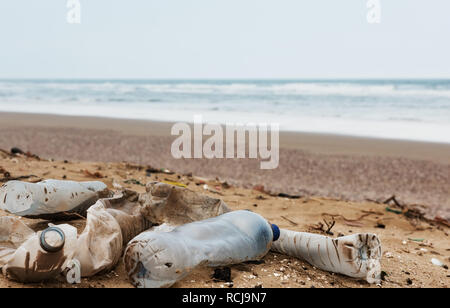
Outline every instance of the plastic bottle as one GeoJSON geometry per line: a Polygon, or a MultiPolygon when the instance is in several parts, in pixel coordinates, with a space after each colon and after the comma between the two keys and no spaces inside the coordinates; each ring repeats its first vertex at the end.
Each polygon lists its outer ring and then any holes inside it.
{"type": "Polygon", "coordinates": [[[94,204],[98,199],[106,194],[107,187],[104,183],[96,181],[90,182],[82,182],[51,180],[46,180],[38,183],[30,183],[18,181],[9,181],[0,188],[0,209],[5,210],[15,215],[36,218],[55,218],[53,215],[57,213],[86,210],[90,206],[94,204]]]}
{"type": "Polygon", "coordinates": [[[247,211],[234,211],[212,218],[179,226],[169,232],[155,231],[148,231],[140,234],[129,243],[125,252],[124,260],[127,273],[133,285],[140,288],[161,287],[169,287],[179,280],[186,276],[195,268],[201,265],[212,266],[223,266],[262,258],[270,249],[274,235],[271,225],[260,215],[247,211]]]}
{"type": "Polygon", "coordinates": [[[302,259],[314,266],[323,270],[341,274],[356,278],[364,278],[370,283],[378,283],[380,279],[381,269],[380,263],[381,253],[381,242],[375,234],[357,234],[336,238],[335,239],[321,235],[280,229],[280,238],[272,244],[272,250],[291,256],[302,259]]]}
{"type": "Polygon", "coordinates": [[[77,240],[77,229],[67,224],[53,225],[46,229],[35,233],[25,225],[22,221],[15,217],[0,217],[0,223],[5,224],[0,227],[0,267],[4,275],[9,278],[21,282],[38,282],[51,279],[62,273],[71,259],[76,248],[77,240]],[[11,231],[8,236],[7,231],[11,231]],[[8,241],[12,239],[15,241],[8,241]]]}

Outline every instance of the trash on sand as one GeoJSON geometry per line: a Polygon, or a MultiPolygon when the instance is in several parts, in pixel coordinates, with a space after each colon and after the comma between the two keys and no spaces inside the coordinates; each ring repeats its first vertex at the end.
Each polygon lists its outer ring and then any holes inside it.
{"type": "Polygon", "coordinates": [[[66,270],[66,279],[67,283],[72,284],[77,284],[81,283],[81,266],[80,262],[76,259],[72,259],[72,260],[68,262],[66,270]]]}
{"type": "Polygon", "coordinates": [[[186,188],[179,187],[159,182],[152,182],[146,185],[146,193],[140,195],[139,202],[142,206],[143,215],[150,221],[156,224],[168,223],[174,225],[179,225],[218,216],[224,213],[231,211],[227,205],[220,199],[212,198],[208,196],[199,194],[186,188]]]}
{"type": "Polygon", "coordinates": [[[385,211],[391,212],[396,214],[400,214],[404,213],[400,210],[393,209],[389,207],[384,208],[387,210],[385,211]]]}
{"type": "Polygon", "coordinates": [[[380,222],[377,222],[376,227],[375,225],[376,228],[385,229],[386,227],[386,225],[380,222]]]}
{"type": "MultiPolygon", "coordinates": [[[[9,181],[0,188],[0,209],[5,210],[12,214],[32,218],[56,218],[56,214],[75,212],[80,213],[84,212],[87,208],[95,203],[99,198],[107,196],[109,193],[105,184],[101,182],[80,182],[53,180],[47,180],[36,183],[31,183],[16,181],[9,181]]],[[[67,215],[61,217],[67,219],[67,215]]]]}
{"type": "Polygon", "coordinates": [[[101,178],[105,177],[101,173],[97,171],[95,172],[91,172],[88,170],[83,170],[83,173],[88,177],[97,178],[101,178]]]}
{"type": "Polygon", "coordinates": [[[302,197],[299,195],[292,195],[285,193],[278,193],[276,196],[284,198],[293,199],[299,199],[302,197]]]}
{"type": "Polygon", "coordinates": [[[444,263],[439,260],[435,258],[432,258],[431,261],[433,265],[441,267],[444,267],[444,263]]]}
{"type": "Polygon", "coordinates": [[[10,154],[24,154],[24,152],[20,149],[21,148],[13,147],[10,152],[12,153],[10,154]]]}
{"type": "Polygon", "coordinates": [[[146,185],[142,183],[138,180],[134,179],[128,179],[130,180],[125,180],[124,183],[126,184],[130,184],[144,186],[146,185]]]}
{"type": "Polygon", "coordinates": [[[165,180],[161,182],[164,183],[175,186],[187,188],[187,185],[177,182],[169,181],[168,181],[165,180]]]}
{"type": "Polygon", "coordinates": [[[52,226],[42,231],[36,233],[27,227],[18,217],[0,217],[0,267],[4,275],[11,279],[22,282],[38,282],[50,279],[61,273],[66,268],[68,263],[72,258],[76,247],[77,229],[67,224],[52,226]]]}
{"type": "MultiPolygon", "coordinates": [[[[160,183],[153,183],[147,187],[148,192],[140,195],[135,192],[126,190],[110,198],[99,199],[96,203],[87,210],[86,228],[78,237],[76,228],[69,225],[58,225],[37,233],[31,230],[16,217],[2,217],[0,221],[0,267],[7,276],[15,280],[23,282],[34,282],[51,279],[60,274],[65,274],[68,283],[77,283],[79,277],[89,277],[101,272],[108,271],[115,267],[122,255],[125,245],[137,235],[151,227],[154,222],[184,223],[216,216],[230,209],[220,200],[198,195],[190,190],[160,183]]],[[[157,227],[162,231],[171,231],[167,224],[157,227]]]]}
{"type": "Polygon", "coordinates": [[[312,265],[320,269],[357,278],[364,278],[370,283],[379,283],[380,279],[381,267],[380,263],[381,255],[381,245],[378,237],[374,234],[357,234],[341,237],[335,239],[328,237],[316,234],[297,232],[281,229],[280,238],[273,243],[272,250],[305,260],[312,265]]]}
{"type": "Polygon", "coordinates": [[[141,215],[141,209],[138,201],[138,194],[131,191],[125,191],[111,198],[101,199],[87,210],[87,215],[86,226],[83,232],[79,235],[76,250],[73,256],[81,263],[81,277],[87,277],[92,276],[100,272],[110,270],[115,266],[120,259],[124,246],[128,241],[141,232],[149,228],[152,224],[141,215]]]}
{"type": "Polygon", "coordinates": [[[173,174],[175,173],[169,170],[170,169],[162,168],[158,169],[151,167],[147,167],[147,169],[145,170],[147,174],[156,173],[173,174]]]}
{"type": "Polygon", "coordinates": [[[249,211],[235,211],[209,219],[179,226],[170,232],[159,232],[149,231],[142,233],[133,239],[128,245],[125,252],[124,260],[126,271],[133,285],[140,288],[157,287],[169,287],[189,274],[192,270],[201,265],[214,266],[224,266],[262,258],[269,251],[273,238],[272,226],[262,217],[249,211]]]}
{"type": "Polygon", "coordinates": [[[409,241],[418,242],[424,242],[425,240],[426,239],[416,238],[417,239],[413,238],[408,238],[409,241]]]}
{"type": "Polygon", "coordinates": [[[44,231],[35,232],[29,228],[17,217],[0,217],[0,269],[7,277],[23,282],[36,282],[51,279],[62,274],[69,283],[79,283],[81,278],[112,270],[117,264],[126,248],[124,259],[127,272],[134,285],[142,287],[152,287],[169,286],[190,273],[195,267],[200,265],[221,266],[261,259],[270,249],[306,260],[316,267],[354,277],[365,278],[370,282],[379,280],[381,249],[379,239],[373,234],[359,234],[333,239],[319,235],[282,230],[280,240],[280,229],[272,226],[262,217],[249,211],[231,211],[222,200],[198,194],[186,188],[164,183],[153,182],[146,185],[146,193],[140,194],[126,189],[112,197],[102,182],[76,182],[49,180],[35,184],[12,181],[6,184],[0,189],[0,207],[12,209],[17,213],[35,218],[43,216],[56,219],[56,214],[65,210],[77,211],[96,201],[87,211],[86,227],[78,237],[76,228],[66,224],[52,225],[44,231]],[[11,198],[10,192],[14,192],[19,197],[11,198]],[[110,198],[99,198],[104,194],[110,198]]]}

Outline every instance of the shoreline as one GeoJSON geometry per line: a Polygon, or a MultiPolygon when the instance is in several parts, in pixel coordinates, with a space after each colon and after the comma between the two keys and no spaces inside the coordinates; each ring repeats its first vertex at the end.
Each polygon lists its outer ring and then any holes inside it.
{"type": "Polygon", "coordinates": [[[174,159],[171,154],[171,145],[176,136],[170,136],[171,123],[91,117],[74,117],[34,114],[0,113],[0,149],[8,150],[15,146],[47,159],[106,163],[123,161],[160,168],[166,168],[182,174],[190,173],[207,178],[219,178],[231,184],[246,188],[263,187],[264,191],[277,194],[282,193],[307,197],[318,196],[350,201],[385,200],[394,195],[402,203],[412,205],[425,205],[428,219],[439,216],[450,221],[450,195],[448,189],[450,181],[450,145],[443,144],[302,133],[280,132],[279,168],[271,170],[260,170],[260,159],[174,159]]]}
{"type": "MultiPolygon", "coordinates": [[[[363,137],[347,135],[288,131],[280,131],[280,148],[309,151],[321,154],[356,155],[399,157],[420,160],[427,160],[439,163],[450,164],[450,144],[444,143],[395,139],[387,139],[372,137],[363,137]]],[[[90,116],[72,116],[48,114],[20,113],[10,112],[0,112],[0,128],[27,127],[58,127],[101,130],[110,130],[117,131],[123,134],[141,136],[155,136],[176,138],[170,135],[170,130],[174,122],[132,119],[126,119],[90,116]]]]}

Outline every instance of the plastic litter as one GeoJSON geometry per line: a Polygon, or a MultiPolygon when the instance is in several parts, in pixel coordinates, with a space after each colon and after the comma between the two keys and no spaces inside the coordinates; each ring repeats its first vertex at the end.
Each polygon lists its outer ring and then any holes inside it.
{"type": "Polygon", "coordinates": [[[139,196],[139,201],[142,206],[143,214],[148,220],[156,224],[160,224],[167,223],[175,226],[205,219],[217,216],[231,211],[227,205],[220,199],[212,198],[208,196],[198,194],[195,192],[185,188],[158,182],[152,182],[146,185],[146,193],[139,196]]]}
{"type": "Polygon", "coordinates": [[[88,209],[87,214],[86,226],[83,232],[78,237],[76,250],[73,257],[79,261],[81,269],[81,277],[89,277],[101,272],[111,270],[119,261],[126,243],[138,234],[151,227],[152,223],[144,218],[141,214],[141,208],[138,202],[138,194],[127,190],[111,198],[101,199],[94,205],[88,209]]]}
{"type": "Polygon", "coordinates": [[[432,264],[436,266],[443,267],[444,265],[444,263],[437,259],[436,258],[432,258],[431,260],[432,264]]]}
{"type": "Polygon", "coordinates": [[[192,270],[201,265],[210,266],[222,266],[260,259],[269,251],[273,238],[273,234],[271,226],[264,218],[257,214],[247,211],[235,211],[212,218],[179,226],[169,232],[155,231],[149,231],[142,233],[136,237],[128,244],[124,257],[125,267],[131,282],[135,287],[144,288],[169,287],[179,280],[188,275],[192,270]]]}
{"type": "Polygon", "coordinates": [[[334,239],[324,236],[278,229],[275,225],[270,225],[263,217],[248,211],[231,211],[222,200],[198,194],[186,188],[163,183],[154,182],[146,185],[146,193],[140,194],[126,189],[110,198],[99,198],[110,193],[102,182],[76,182],[49,180],[34,184],[14,181],[6,183],[0,190],[0,207],[16,214],[34,218],[48,217],[55,220],[59,213],[80,211],[96,200],[97,202],[87,210],[86,228],[79,236],[75,227],[65,224],[52,226],[42,231],[34,232],[17,217],[0,217],[0,270],[9,278],[23,282],[37,282],[54,278],[62,273],[69,283],[79,283],[81,278],[112,270],[119,261],[126,246],[124,258],[126,270],[134,286],[141,287],[169,287],[199,266],[222,266],[260,259],[271,249],[292,256],[304,259],[317,268],[358,278],[364,278],[371,283],[378,283],[380,279],[381,244],[375,234],[358,234],[334,239]],[[12,199],[10,193],[16,193],[12,199]]]}
{"type": "Polygon", "coordinates": [[[22,282],[38,282],[50,279],[61,273],[66,268],[68,263],[72,258],[76,246],[77,232],[76,228],[66,224],[58,225],[52,225],[47,229],[35,233],[16,217],[10,217],[0,217],[0,267],[4,275],[9,278],[22,282]]]}
{"type": "MultiPolygon", "coordinates": [[[[80,182],[53,180],[46,180],[38,183],[30,183],[18,181],[9,181],[0,188],[0,209],[5,210],[10,213],[19,216],[23,216],[31,218],[48,218],[57,219],[56,214],[67,213],[81,213],[96,202],[100,197],[106,197],[109,193],[105,184],[97,181],[93,182],[80,182]]],[[[59,215],[63,218],[68,218],[63,215],[59,215]]]]}
{"type": "MultiPolygon", "coordinates": [[[[153,184],[148,186],[149,192],[140,195],[130,190],[125,190],[110,198],[104,198],[99,200],[87,210],[86,226],[82,233],[78,236],[75,228],[69,225],[51,226],[47,229],[36,233],[28,227],[17,217],[1,217],[0,224],[0,267],[12,279],[23,282],[35,282],[50,279],[65,273],[67,280],[71,283],[76,283],[79,277],[89,277],[99,273],[108,271],[115,267],[121,257],[126,244],[137,235],[153,226],[153,221],[166,223],[157,228],[165,231],[173,229],[168,223],[179,223],[213,217],[229,208],[220,200],[199,195],[187,189],[176,187],[166,184],[153,184]],[[26,266],[35,267],[35,270],[30,270],[26,266]],[[180,217],[176,215],[185,215],[180,217]]],[[[40,207],[34,208],[39,211],[40,207]]]]}
{"type": "Polygon", "coordinates": [[[66,272],[67,270],[66,277],[66,281],[71,284],[77,284],[81,283],[81,266],[80,262],[76,259],[72,259],[67,265],[66,272]]]}
{"type": "Polygon", "coordinates": [[[381,268],[380,261],[382,255],[380,242],[378,238],[375,234],[357,234],[341,237],[334,239],[329,237],[316,234],[297,232],[281,229],[279,239],[273,243],[272,250],[305,260],[312,265],[323,270],[341,274],[356,278],[364,278],[370,283],[380,283],[381,268]]]}

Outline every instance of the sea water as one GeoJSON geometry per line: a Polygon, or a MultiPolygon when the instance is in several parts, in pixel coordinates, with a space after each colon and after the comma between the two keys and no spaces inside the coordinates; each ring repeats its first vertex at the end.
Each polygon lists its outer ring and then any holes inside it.
{"type": "Polygon", "coordinates": [[[0,111],[107,117],[120,118],[192,122],[195,115],[202,115],[204,122],[276,123],[280,123],[280,130],[337,134],[371,137],[427,141],[450,143],[450,80],[0,80],[0,111]]]}

